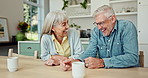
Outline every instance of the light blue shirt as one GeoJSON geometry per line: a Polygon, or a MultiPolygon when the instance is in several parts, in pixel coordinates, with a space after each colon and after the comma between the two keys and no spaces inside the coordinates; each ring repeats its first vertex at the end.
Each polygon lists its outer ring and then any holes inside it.
{"type": "MultiPolygon", "coordinates": [[[[84,49],[81,43],[78,32],[74,29],[69,29],[68,32],[68,40],[70,47],[70,56],[71,54],[70,58],[77,59],[80,57],[78,56],[84,52],[84,49]]],[[[45,61],[49,59],[51,55],[58,55],[58,53],[56,51],[55,44],[52,38],[52,35],[46,34],[45,33],[42,37],[41,42],[41,58],[44,62],[45,61]]]]}
{"type": "Polygon", "coordinates": [[[138,49],[137,31],[133,23],[129,21],[125,20],[117,20],[114,28],[110,35],[111,36],[106,37],[102,35],[104,34],[96,27],[92,30],[91,37],[89,44],[86,50],[80,57],[81,61],[82,60],[88,57],[94,57],[96,58],[98,54],[98,58],[102,59],[104,60],[105,68],[119,68],[130,67],[137,66],[139,64],[138,49]]]}

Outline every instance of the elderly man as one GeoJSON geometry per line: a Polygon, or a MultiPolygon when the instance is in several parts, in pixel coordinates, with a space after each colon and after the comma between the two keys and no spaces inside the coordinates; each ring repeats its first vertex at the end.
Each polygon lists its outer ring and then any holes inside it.
{"type": "MultiPolygon", "coordinates": [[[[135,27],[133,23],[129,21],[125,20],[117,20],[113,10],[110,6],[106,5],[104,5],[100,7],[95,11],[93,17],[94,15],[95,22],[93,23],[96,27],[92,30],[91,38],[88,46],[86,50],[82,55],[81,53],[79,60],[77,58],[77,61],[84,61],[86,65],[86,67],[93,69],[98,68],[121,68],[138,66],[138,47],[137,32],[135,27]]],[[[61,66],[64,69],[62,70],[67,70],[71,69],[71,63],[75,60],[73,59],[69,60],[64,60],[61,66]]]]}

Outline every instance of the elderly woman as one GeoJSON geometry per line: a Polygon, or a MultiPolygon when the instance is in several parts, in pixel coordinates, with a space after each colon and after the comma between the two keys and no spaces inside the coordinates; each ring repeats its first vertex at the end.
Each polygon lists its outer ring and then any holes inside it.
{"type": "Polygon", "coordinates": [[[45,60],[45,65],[60,65],[60,62],[66,60],[70,58],[75,59],[79,58],[79,54],[83,53],[83,49],[84,50],[81,44],[79,37],[79,35],[76,30],[72,29],[69,29],[68,21],[68,17],[66,15],[63,11],[55,11],[48,13],[48,14],[45,19],[44,25],[42,30],[41,41],[41,58],[44,62],[45,60]]]}

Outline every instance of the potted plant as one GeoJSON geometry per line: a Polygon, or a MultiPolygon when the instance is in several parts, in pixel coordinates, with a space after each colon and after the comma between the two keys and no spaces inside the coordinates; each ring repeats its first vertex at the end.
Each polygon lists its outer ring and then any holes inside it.
{"type": "Polygon", "coordinates": [[[19,22],[18,27],[17,25],[17,29],[20,31],[16,34],[16,40],[18,41],[22,41],[27,40],[26,36],[25,35],[26,32],[28,32],[28,29],[31,27],[25,22],[19,22]]]}
{"type": "MultiPolygon", "coordinates": [[[[73,3],[77,4],[77,1],[76,0],[72,0],[68,1],[69,0],[63,0],[63,4],[64,2],[62,9],[63,10],[65,10],[66,7],[68,7],[68,4],[73,4],[73,3]]],[[[82,8],[86,9],[87,8],[87,4],[88,2],[89,1],[85,0],[79,4],[83,7],[82,8]]]]}
{"type": "Polygon", "coordinates": [[[69,26],[72,28],[76,28],[74,29],[78,30],[82,27],[74,23],[69,26]]]}

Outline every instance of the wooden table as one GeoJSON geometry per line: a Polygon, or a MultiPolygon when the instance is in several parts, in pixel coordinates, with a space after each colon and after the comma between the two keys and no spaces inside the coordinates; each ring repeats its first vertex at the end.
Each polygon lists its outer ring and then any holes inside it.
{"type": "MultiPolygon", "coordinates": [[[[6,61],[6,59],[9,57],[4,56],[0,56],[0,78],[72,78],[71,71],[66,71],[66,72],[62,70],[61,69],[59,66],[48,66],[44,65],[44,62],[39,59],[34,59],[33,57],[25,56],[19,56],[19,67],[18,71],[14,72],[9,72],[7,68],[6,61]]],[[[103,69],[105,68],[99,69],[87,69],[86,67],[86,74],[85,78],[148,78],[148,68],[133,68],[117,69],[103,69]]]]}

